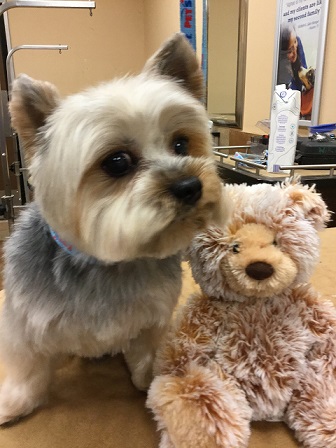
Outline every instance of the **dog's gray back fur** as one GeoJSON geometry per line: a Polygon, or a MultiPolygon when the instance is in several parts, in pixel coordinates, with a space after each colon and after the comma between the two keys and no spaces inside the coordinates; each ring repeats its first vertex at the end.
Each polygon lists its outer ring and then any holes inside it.
{"type": "MultiPolygon", "coordinates": [[[[6,298],[3,319],[10,313],[15,316],[12,331],[23,331],[22,338],[34,338],[33,344],[43,350],[43,337],[48,332],[48,338],[54,338],[55,351],[57,346],[67,344],[69,352],[91,355],[96,355],[95,338],[100,352],[105,350],[116,351],[123,349],[128,340],[136,336],[142,328],[160,324],[159,319],[170,314],[180,292],[181,282],[180,256],[176,255],[162,260],[148,258],[108,265],[83,254],[71,255],[65,252],[52,238],[49,227],[40,214],[37,205],[33,203],[24,211],[14,232],[5,245],[5,284],[6,298]],[[92,337],[92,343],[84,343],[85,349],[76,341],[77,337],[86,339],[92,337]],[[140,327],[137,326],[137,313],[142,316],[140,327]],[[120,337],[120,331],[125,335],[120,337]],[[144,313],[146,322],[144,326],[144,313]]],[[[53,350],[48,343],[48,351],[53,350]]]]}

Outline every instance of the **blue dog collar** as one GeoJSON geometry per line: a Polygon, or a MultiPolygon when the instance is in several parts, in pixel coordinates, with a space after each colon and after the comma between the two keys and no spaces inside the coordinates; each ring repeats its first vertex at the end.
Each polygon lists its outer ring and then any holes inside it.
{"type": "MultiPolygon", "coordinates": [[[[77,261],[79,261],[91,264],[106,264],[106,263],[92,256],[79,251],[71,244],[70,244],[64,240],[49,226],[49,229],[51,236],[57,245],[65,252],[73,257],[77,257],[77,261]]],[[[112,263],[107,263],[110,264],[114,264],[112,263]]]]}
{"type": "Polygon", "coordinates": [[[58,245],[60,247],[66,252],[71,255],[73,256],[81,254],[81,253],[70,244],[65,241],[59,237],[59,235],[50,227],[49,226],[50,233],[53,239],[58,245]]]}

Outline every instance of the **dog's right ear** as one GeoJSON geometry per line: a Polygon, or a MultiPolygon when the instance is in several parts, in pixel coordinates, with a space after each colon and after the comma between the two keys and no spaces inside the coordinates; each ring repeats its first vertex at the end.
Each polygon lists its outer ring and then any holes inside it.
{"type": "Polygon", "coordinates": [[[11,100],[9,104],[9,108],[12,126],[17,132],[24,147],[25,158],[28,164],[34,153],[35,139],[38,129],[44,125],[47,118],[58,105],[60,101],[60,97],[56,87],[49,83],[35,80],[26,75],[21,75],[14,81],[11,96],[11,100]]]}
{"type": "Polygon", "coordinates": [[[204,88],[203,74],[196,56],[196,54],[186,37],[181,33],[176,33],[167,41],[161,47],[147,62],[143,71],[145,73],[170,77],[179,82],[195,97],[200,100],[203,99],[205,89],[204,88]]]}

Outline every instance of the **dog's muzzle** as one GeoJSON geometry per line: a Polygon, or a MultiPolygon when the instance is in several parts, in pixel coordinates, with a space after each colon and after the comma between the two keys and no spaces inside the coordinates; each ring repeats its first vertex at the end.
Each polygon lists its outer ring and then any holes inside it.
{"type": "Polygon", "coordinates": [[[176,198],[182,202],[187,205],[195,205],[202,195],[202,183],[197,176],[191,176],[186,178],[181,179],[173,183],[170,187],[170,191],[176,198]]]}

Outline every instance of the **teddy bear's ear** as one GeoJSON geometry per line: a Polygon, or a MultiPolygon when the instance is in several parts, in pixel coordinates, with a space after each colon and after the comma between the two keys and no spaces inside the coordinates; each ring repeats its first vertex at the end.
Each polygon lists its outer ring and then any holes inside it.
{"type": "Polygon", "coordinates": [[[227,239],[226,239],[222,230],[214,226],[209,226],[207,230],[194,238],[186,253],[186,258],[191,267],[193,276],[195,280],[201,287],[204,292],[210,296],[215,297],[221,297],[225,281],[220,267],[222,260],[226,255],[229,248],[227,239]]]}
{"type": "Polygon", "coordinates": [[[289,208],[304,215],[304,218],[311,222],[316,230],[322,230],[326,225],[330,219],[331,213],[328,209],[326,204],[319,193],[315,190],[315,185],[310,186],[301,184],[299,176],[287,180],[282,184],[282,188],[286,190],[289,198],[289,208]]]}

